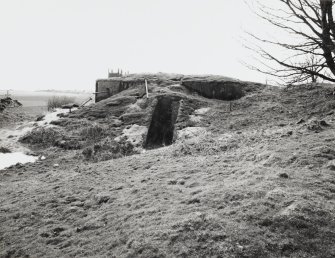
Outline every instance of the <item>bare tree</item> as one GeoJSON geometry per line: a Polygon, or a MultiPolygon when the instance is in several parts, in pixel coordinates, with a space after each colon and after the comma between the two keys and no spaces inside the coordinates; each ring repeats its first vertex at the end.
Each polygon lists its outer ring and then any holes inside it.
{"type": "Polygon", "coordinates": [[[335,82],[335,25],[333,17],[333,12],[334,0],[275,0],[271,1],[253,0],[244,1],[249,5],[260,18],[280,30],[286,32],[289,36],[279,40],[266,38],[262,37],[250,32],[247,32],[249,36],[245,46],[257,53],[258,65],[250,66],[251,68],[266,74],[274,76],[287,83],[294,83],[310,81],[315,82],[318,78],[328,81],[335,82]],[[268,47],[270,46],[276,46],[286,51],[285,57],[276,56],[268,47]],[[281,5],[279,9],[271,7],[274,1],[281,5]]]}
{"type": "MultiPolygon", "coordinates": [[[[320,56],[316,55],[313,53],[309,54],[306,54],[305,61],[300,62],[298,65],[304,69],[308,69],[312,72],[310,73],[298,72],[297,75],[292,75],[290,79],[291,83],[298,82],[310,82],[315,83],[319,81],[319,77],[318,74],[320,71],[320,64],[322,63],[322,59],[320,56]]],[[[328,73],[327,76],[329,77],[328,73]]]]}

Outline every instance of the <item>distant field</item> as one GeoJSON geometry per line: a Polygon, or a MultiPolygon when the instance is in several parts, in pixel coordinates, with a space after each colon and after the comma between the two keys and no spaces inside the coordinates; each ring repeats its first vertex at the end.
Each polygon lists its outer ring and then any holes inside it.
{"type": "MultiPolygon", "coordinates": [[[[23,91],[10,91],[10,96],[18,100],[22,103],[24,107],[46,107],[47,105],[48,99],[53,96],[61,96],[74,97],[76,102],[80,104],[86,100],[90,97],[93,97],[93,95],[88,93],[69,93],[49,92],[45,92],[23,91]]],[[[5,92],[0,91],[0,97],[4,97],[5,96],[5,92]]]]}

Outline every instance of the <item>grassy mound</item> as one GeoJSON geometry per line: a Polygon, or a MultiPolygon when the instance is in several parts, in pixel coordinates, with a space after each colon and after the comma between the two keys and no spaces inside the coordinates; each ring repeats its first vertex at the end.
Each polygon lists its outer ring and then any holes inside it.
{"type": "Polygon", "coordinates": [[[150,99],[143,98],[136,89],[126,91],[88,107],[76,111],[57,121],[54,132],[35,132],[25,141],[42,145],[42,138],[56,146],[45,148],[46,161],[3,171],[3,180],[0,190],[1,205],[0,220],[2,224],[0,231],[3,241],[0,256],[77,257],[293,257],[335,257],[335,225],[335,183],[334,179],[335,163],[335,117],[333,96],[329,95],[330,89],[321,85],[304,85],[286,88],[257,87],[238,100],[233,101],[231,111],[229,102],[204,98],[179,86],[176,92],[165,86],[174,78],[169,77],[169,81],[162,87],[151,86],[150,99]],[[143,143],[158,96],[166,95],[181,98],[175,126],[174,144],[157,149],[145,150],[138,148],[143,143]],[[64,149],[67,142],[72,141],[81,144],[77,149],[64,149]],[[50,152],[56,152],[58,156],[51,156],[50,152]]]}

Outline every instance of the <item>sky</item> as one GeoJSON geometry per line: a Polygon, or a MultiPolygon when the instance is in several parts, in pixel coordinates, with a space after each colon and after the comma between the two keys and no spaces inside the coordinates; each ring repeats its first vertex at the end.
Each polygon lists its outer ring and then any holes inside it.
{"type": "Polygon", "coordinates": [[[265,31],[262,23],[241,0],[44,0],[0,0],[0,90],[34,90],[49,89],[94,91],[95,79],[106,78],[108,70],[120,68],[131,73],[148,72],[148,73],[161,72],[189,74],[214,74],[232,77],[242,80],[265,82],[266,76],[255,71],[250,70],[241,63],[249,59],[252,53],[243,47],[241,39],[250,28],[265,31]]]}

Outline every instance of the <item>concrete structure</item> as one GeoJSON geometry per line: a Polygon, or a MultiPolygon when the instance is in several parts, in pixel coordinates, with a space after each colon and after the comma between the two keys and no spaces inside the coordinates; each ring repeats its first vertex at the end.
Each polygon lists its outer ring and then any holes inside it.
{"type": "Polygon", "coordinates": [[[214,80],[204,80],[198,79],[196,80],[193,79],[185,80],[181,84],[190,90],[198,92],[202,96],[207,98],[211,98],[223,100],[233,100],[241,98],[243,95],[243,83],[236,81],[214,80]]]}
{"type": "Polygon", "coordinates": [[[113,70],[110,70],[112,71],[108,70],[108,78],[122,77],[123,76],[122,69],[121,72],[118,68],[118,71],[114,73],[113,70]]]}
{"type": "Polygon", "coordinates": [[[144,80],[137,80],[125,78],[117,77],[113,77],[115,78],[101,79],[97,80],[96,83],[95,102],[98,102],[102,100],[110,97],[124,90],[128,89],[132,87],[137,87],[142,85],[144,90],[145,90],[145,84],[144,80]]]}

